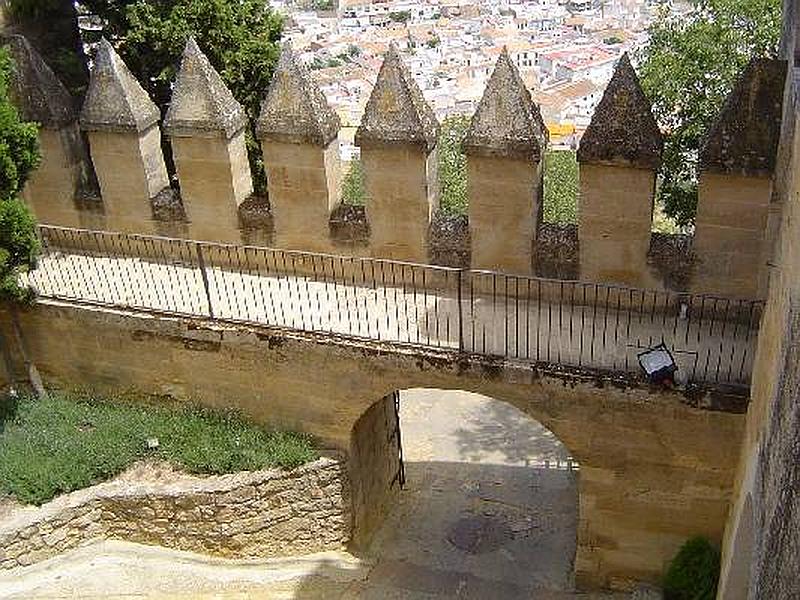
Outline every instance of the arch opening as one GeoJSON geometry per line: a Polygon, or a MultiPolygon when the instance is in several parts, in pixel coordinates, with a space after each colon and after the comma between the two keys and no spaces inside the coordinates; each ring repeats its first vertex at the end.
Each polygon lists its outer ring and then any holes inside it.
{"type": "Polygon", "coordinates": [[[537,590],[573,590],[578,523],[578,465],[562,442],[552,432],[529,415],[504,401],[466,391],[417,388],[393,393],[372,405],[355,424],[351,440],[351,475],[353,490],[355,544],[358,551],[377,562],[365,585],[400,588],[400,592],[434,593],[455,592],[455,588],[484,597],[527,597],[537,590]],[[402,465],[396,434],[402,439],[402,465]],[[399,489],[405,474],[405,487],[399,489]]]}

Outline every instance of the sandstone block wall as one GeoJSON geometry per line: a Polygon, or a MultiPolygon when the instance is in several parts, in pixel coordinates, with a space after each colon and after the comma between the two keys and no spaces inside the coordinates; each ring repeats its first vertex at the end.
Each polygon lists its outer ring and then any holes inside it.
{"type": "Polygon", "coordinates": [[[331,251],[328,225],[331,212],[339,205],[341,172],[338,143],[335,139],[324,148],[314,145],[263,141],[262,146],[268,181],[271,210],[275,223],[277,247],[290,249],[321,252],[331,251]]]}
{"type": "MultiPolygon", "coordinates": [[[[454,354],[395,348],[380,344],[355,344],[312,335],[279,333],[265,328],[239,327],[42,302],[21,316],[31,358],[49,384],[118,394],[132,391],[194,400],[209,406],[239,408],[254,419],[290,429],[310,432],[332,447],[350,453],[354,425],[369,408],[395,390],[422,387],[471,391],[509,402],[546,426],[562,441],[581,466],[581,505],[576,575],[585,586],[626,588],[635,579],[657,582],[683,540],[701,533],[718,542],[722,537],[744,425],[741,400],[713,394],[685,396],[676,391],[653,390],[633,379],[611,379],[587,372],[551,371],[489,360],[465,359],[454,354]]],[[[0,317],[6,339],[13,339],[5,316],[0,317]]],[[[21,379],[25,366],[17,365],[21,379]]]]}
{"type": "Polygon", "coordinates": [[[23,191],[23,197],[33,211],[38,222],[53,223],[68,227],[81,227],[81,219],[75,205],[75,198],[83,166],[76,152],[69,152],[70,148],[74,148],[80,134],[76,124],[58,130],[41,128],[39,132],[40,151],[43,157],[40,167],[33,172],[23,191]]]}
{"type": "Polygon", "coordinates": [[[584,163],[580,167],[579,232],[580,246],[580,275],[583,280],[622,284],[635,287],[656,288],[660,287],[648,271],[647,258],[650,244],[656,171],[636,168],[584,163]]]}
{"type": "Polygon", "coordinates": [[[764,298],[766,294],[768,249],[767,238],[772,183],[770,179],[707,172],[701,174],[698,193],[699,197],[695,238],[693,250],[697,257],[696,272],[692,288],[696,292],[746,298],[764,298]]]}
{"type": "Polygon", "coordinates": [[[368,544],[370,537],[378,528],[396,500],[400,489],[400,482],[397,478],[400,467],[398,439],[400,432],[392,395],[380,400],[366,410],[354,425],[351,438],[349,463],[354,517],[353,540],[356,546],[362,548],[368,544]]]}
{"type": "Polygon", "coordinates": [[[469,220],[472,256],[471,263],[472,268],[494,270],[512,274],[532,274],[533,249],[541,213],[541,203],[542,163],[474,155],[468,157],[469,220]]]}
{"type": "Polygon", "coordinates": [[[92,158],[98,177],[109,226],[114,230],[132,233],[152,233],[152,213],[150,200],[169,185],[166,170],[161,152],[161,135],[158,126],[153,126],[141,133],[94,131],[88,132],[92,158]]]}
{"type": "Polygon", "coordinates": [[[371,230],[370,251],[374,257],[422,263],[428,262],[428,234],[432,215],[438,204],[437,181],[437,160],[435,151],[427,154],[413,147],[370,147],[362,149],[362,162],[364,167],[366,191],[368,196],[366,210],[371,230]]]}
{"type": "Polygon", "coordinates": [[[0,522],[0,568],[6,569],[33,564],[99,538],[111,538],[231,558],[265,558],[341,549],[349,541],[351,526],[346,464],[328,457],[290,471],[270,470],[201,478],[183,476],[173,483],[105,483],[60,497],[38,509],[21,511],[14,517],[0,522]]]}
{"type": "Polygon", "coordinates": [[[175,136],[170,140],[181,186],[181,197],[189,223],[189,237],[198,240],[241,243],[239,228],[238,207],[252,192],[252,183],[243,130],[228,140],[222,137],[183,137],[175,136]]]}

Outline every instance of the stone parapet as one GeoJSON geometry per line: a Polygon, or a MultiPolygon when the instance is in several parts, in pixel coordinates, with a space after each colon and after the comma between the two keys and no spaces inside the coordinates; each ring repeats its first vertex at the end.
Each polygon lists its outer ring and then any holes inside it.
{"type": "Polygon", "coordinates": [[[325,252],[330,251],[329,228],[330,215],[340,203],[341,169],[338,144],[339,118],[331,108],[308,72],[296,58],[290,45],[285,43],[257,124],[257,134],[261,142],[268,183],[269,196],[275,227],[275,245],[281,248],[325,252]]]}
{"type": "Polygon", "coordinates": [[[6,43],[14,59],[15,68],[11,84],[11,96],[23,119],[39,124],[41,163],[32,174],[23,191],[23,197],[33,211],[38,221],[49,224],[67,226],[80,226],[82,221],[75,204],[76,195],[85,192],[90,183],[91,176],[87,150],[78,125],[78,118],[72,97],[43,59],[22,35],[7,36],[6,43]]]}
{"type": "Polygon", "coordinates": [[[543,158],[548,139],[548,134],[540,113],[508,53],[504,47],[465,137],[462,147],[468,158],[469,219],[472,267],[525,275],[533,273],[534,245],[542,210],[543,158]]]}
{"type": "Polygon", "coordinates": [[[152,228],[152,216],[151,199],[170,186],[161,148],[161,135],[158,127],[159,111],[107,40],[103,39],[99,45],[80,119],[82,129],[88,133],[91,155],[97,175],[110,229],[128,232],[149,232],[152,228]]]}
{"type": "Polygon", "coordinates": [[[140,483],[114,481],[62,496],[38,509],[24,510],[0,523],[0,570],[33,564],[97,539],[110,538],[232,558],[267,558],[342,549],[350,538],[349,487],[345,463],[325,458],[290,471],[270,470],[209,477],[178,476],[174,482],[140,483]]]}
{"type": "Polygon", "coordinates": [[[650,273],[647,265],[657,172],[660,165],[663,139],[639,80],[626,54],[620,60],[580,144],[578,159],[580,166],[579,236],[580,248],[580,279],[587,281],[621,284],[637,287],[658,287],[655,279],[650,273]]]}
{"type": "Polygon", "coordinates": [[[190,237],[206,241],[241,242],[237,207],[254,191],[245,141],[246,116],[242,107],[235,99],[192,37],[187,42],[173,92],[171,103],[164,122],[164,132],[170,139],[181,188],[181,196],[188,220],[190,237]]]}
{"type": "Polygon", "coordinates": [[[765,298],[767,289],[769,250],[769,222],[773,191],[772,180],[780,131],[786,62],[777,60],[760,59],[752,61],[741,75],[728,98],[718,119],[707,135],[700,153],[700,168],[696,225],[693,250],[697,258],[696,274],[691,291],[746,298],[765,298]]]}
{"type": "Polygon", "coordinates": [[[396,47],[392,45],[386,55],[355,138],[356,144],[360,146],[367,194],[366,212],[371,230],[370,249],[372,256],[427,264],[429,255],[428,235],[433,214],[438,205],[437,158],[435,148],[439,125],[432,110],[425,101],[418,86],[400,57],[396,47]]]}

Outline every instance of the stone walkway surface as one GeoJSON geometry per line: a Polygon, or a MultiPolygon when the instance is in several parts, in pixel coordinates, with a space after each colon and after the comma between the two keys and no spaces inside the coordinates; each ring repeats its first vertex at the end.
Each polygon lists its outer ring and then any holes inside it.
{"type": "Polygon", "coordinates": [[[749,380],[759,317],[757,304],[693,297],[684,316],[678,306],[677,295],[575,283],[498,276],[473,272],[466,274],[424,266],[309,255],[295,255],[260,249],[254,257],[242,250],[235,267],[226,264],[233,259],[214,256],[210,247],[203,270],[192,262],[193,256],[145,259],[48,250],[30,280],[41,296],[193,315],[208,316],[280,327],[464,351],[507,358],[622,371],[639,371],[637,353],[663,341],[673,351],[676,362],[689,380],[742,384],[749,380]]]}
{"type": "Polygon", "coordinates": [[[512,406],[467,392],[431,390],[402,391],[401,415],[408,484],[365,555],[357,558],[343,552],[265,561],[232,561],[114,541],[101,542],[33,566],[0,573],[0,598],[7,600],[58,598],[275,598],[365,600],[442,600],[447,598],[493,600],[539,599],[548,600],[628,598],[623,594],[580,594],[572,591],[571,577],[577,526],[577,468],[560,442],[547,430],[512,406]]]}

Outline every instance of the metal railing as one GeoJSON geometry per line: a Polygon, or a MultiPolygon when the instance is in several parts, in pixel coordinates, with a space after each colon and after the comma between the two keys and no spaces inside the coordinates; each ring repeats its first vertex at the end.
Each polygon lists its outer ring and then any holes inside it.
{"type": "Polygon", "coordinates": [[[692,381],[745,385],[749,380],[762,302],[749,301],[572,281],[553,280],[374,259],[337,256],[145,236],[41,226],[43,257],[28,279],[42,297],[216,319],[418,346],[450,349],[460,352],[615,371],[638,371],[638,352],[663,342],[671,350],[678,365],[692,381]]]}

